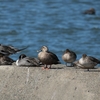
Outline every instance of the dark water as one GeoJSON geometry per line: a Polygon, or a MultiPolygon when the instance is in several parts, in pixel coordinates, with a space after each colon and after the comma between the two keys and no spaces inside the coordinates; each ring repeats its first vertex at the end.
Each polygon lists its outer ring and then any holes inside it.
{"type": "MultiPolygon", "coordinates": [[[[76,52],[76,53],[78,57],[77,59],[79,59],[83,53],[96,57],[100,59],[100,0],[0,0],[0,42],[1,44],[12,45],[16,47],[21,48],[25,46],[30,46],[30,47],[22,52],[20,53],[24,53],[29,56],[37,57],[37,53],[36,51],[38,50],[44,45],[48,46],[50,51],[54,52],[58,56],[60,60],[64,63],[61,59],[63,52],[66,48],[68,48],[76,52]],[[92,7],[96,9],[96,15],[83,15],[82,12],[87,9],[91,8],[92,7]]],[[[18,54],[11,56],[15,59],[18,59],[19,54],[18,54]]]]}

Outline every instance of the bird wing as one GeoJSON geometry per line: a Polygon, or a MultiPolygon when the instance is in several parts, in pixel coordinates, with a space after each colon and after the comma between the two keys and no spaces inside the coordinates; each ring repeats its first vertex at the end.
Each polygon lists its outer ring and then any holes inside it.
{"type": "Polygon", "coordinates": [[[97,59],[93,57],[89,56],[90,58],[89,59],[94,62],[99,63],[100,63],[100,60],[97,59]]]}
{"type": "Polygon", "coordinates": [[[36,59],[36,58],[25,57],[28,59],[26,61],[29,63],[34,64],[32,65],[38,66],[39,65],[39,61],[37,60],[36,59]]]}
{"type": "Polygon", "coordinates": [[[16,61],[14,61],[14,60],[8,57],[4,56],[3,59],[4,59],[4,63],[9,65],[10,64],[11,64],[16,61]]]}
{"type": "Polygon", "coordinates": [[[56,54],[53,53],[49,51],[48,52],[51,56],[52,58],[58,61],[59,61],[59,60],[56,54]]]}

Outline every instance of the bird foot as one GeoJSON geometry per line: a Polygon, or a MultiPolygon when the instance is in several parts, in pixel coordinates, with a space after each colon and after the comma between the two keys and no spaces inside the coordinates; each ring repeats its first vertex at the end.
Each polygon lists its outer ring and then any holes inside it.
{"type": "Polygon", "coordinates": [[[51,65],[50,67],[45,68],[47,69],[51,69],[51,65]]]}
{"type": "Polygon", "coordinates": [[[51,68],[46,67],[42,67],[43,70],[49,70],[51,68]]]}
{"type": "Polygon", "coordinates": [[[46,67],[42,67],[43,70],[47,68],[46,67]]]}

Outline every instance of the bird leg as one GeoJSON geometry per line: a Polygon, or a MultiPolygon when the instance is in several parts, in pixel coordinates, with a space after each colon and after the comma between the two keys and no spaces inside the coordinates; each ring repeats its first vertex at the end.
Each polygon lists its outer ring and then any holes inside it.
{"type": "Polygon", "coordinates": [[[46,64],[44,68],[43,66],[42,69],[47,69],[45,70],[51,69],[51,65],[48,67],[46,64]]]}
{"type": "Polygon", "coordinates": [[[42,69],[47,69],[48,68],[46,64],[43,68],[42,66],[42,69]]]}
{"type": "Polygon", "coordinates": [[[72,67],[73,65],[73,63],[66,63],[66,67],[72,67]]]}
{"type": "Polygon", "coordinates": [[[89,72],[91,70],[87,69],[83,71],[89,72]]]}
{"type": "Polygon", "coordinates": [[[86,70],[89,71],[89,69],[86,70]]]}
{"type": "Polygon", "coordinates": [[[74,63],[72,61],[71,66],[74,67],[74,63]]]}
{"type": "Polygon", "coordinates": [[[49,69],[51,69],[51,65],[48,67],[46,67],[47,71],[49,69]]]}
{"type": "Polygon", "coordinates": [[[67,63],[65,63],[65,64],[67,68],[67,63]]]}

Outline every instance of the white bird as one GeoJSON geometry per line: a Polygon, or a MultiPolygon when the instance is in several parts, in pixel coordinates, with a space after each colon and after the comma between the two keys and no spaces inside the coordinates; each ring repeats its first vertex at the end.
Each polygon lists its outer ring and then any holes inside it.
{"type": "Polygon", "coordinates": [[[19,66],[40,66],[40,63],[38,59],[37,58],[29,57],[28,57],[24,54],[22,54],[18,57],[20,58],[16,61],[16,65],[19,66]]]}
{"type": "Polygon", "coordinates": [[[91,56],[86,56],[88,55],[84,54],[83,53],[82,58],[80,58],[78,62],[79,62],[80,65],[82,65],[81,68],[85,69],[89,69],[87,70],[92,69],[98,64],[100,64],[100,60],[97,59],[91,56]]]}

